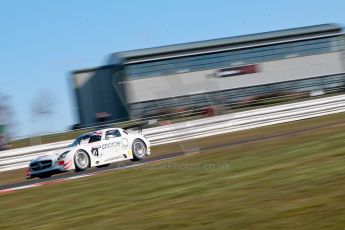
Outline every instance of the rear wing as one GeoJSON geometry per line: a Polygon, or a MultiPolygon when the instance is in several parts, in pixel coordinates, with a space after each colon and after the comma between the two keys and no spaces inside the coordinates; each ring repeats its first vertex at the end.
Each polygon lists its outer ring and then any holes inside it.
{"type": "Polygon", "coordinates": [[[123,127],[124,130],[130,130],[128,129],[137,130],[139,134],[142,134],[142,130],[147,127],[156,123],[157,123],[157,120],[149,120],[147,121],[146,121],[138,123],[133,124],[123,127]]]}

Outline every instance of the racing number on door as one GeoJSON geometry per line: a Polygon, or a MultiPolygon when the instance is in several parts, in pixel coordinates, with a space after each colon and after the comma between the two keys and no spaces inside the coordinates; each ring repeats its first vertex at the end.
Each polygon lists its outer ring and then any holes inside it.
{"type": "Polygon", "coordinates": [[[100,146],[95,146],[97,147],[93,147],[91,151],[92,155],[96,157],[101,157],[102,155],[102,151],[100,151],[98,150],[102,147],[100,146]]]}

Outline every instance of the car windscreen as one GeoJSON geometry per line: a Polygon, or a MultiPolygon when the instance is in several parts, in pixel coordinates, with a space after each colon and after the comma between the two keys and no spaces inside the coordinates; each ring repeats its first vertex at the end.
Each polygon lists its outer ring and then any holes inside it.
{"type": "Polygon", "coordinates": [[[93,143],[101,140],[101,135],[97,134],[84,134],[86,135],[82,135],[77,138],[73,143],[68,146],[70,147],[74,147],[82,144],[93,143]]]}
{"type": "Polygon", "coordinates": [[[91,138],[90,137],[90,135],[82,135],[80,136],[76,139],[75,140],[72,144],[69,145],[69,147],[74,147],[80,145],[80,143],[81,143],[87,139],[91,138]]]}

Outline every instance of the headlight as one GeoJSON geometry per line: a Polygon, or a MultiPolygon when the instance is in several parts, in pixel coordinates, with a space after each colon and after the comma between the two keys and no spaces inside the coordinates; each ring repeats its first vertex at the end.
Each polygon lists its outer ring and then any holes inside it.
{"type": "Polygon", "coordinates": [[[63,153],[58,157],[58,161],[59,161],[65,158],[66,156],[70,151],[67,151],[63,153]]]}

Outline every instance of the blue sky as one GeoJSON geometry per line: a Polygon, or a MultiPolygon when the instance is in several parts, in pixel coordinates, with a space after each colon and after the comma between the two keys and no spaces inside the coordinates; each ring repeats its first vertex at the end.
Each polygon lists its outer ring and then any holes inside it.
{"type": "Polygon", "coordinates": [[[241,1],[229,0],[102,0],[98,1],[78,0],[43,1],[33,0],[0,0],[0,93],[5,94],[11,97],[10,101],[14,114],[16,136],[29,135],[33,133],[43,132],[62,131],[78,121],[75,109],[75,100],[69,75],[72,70],[103,65],[108,54],[112,52],[217,38],[327,23],[337,23],[345,26],[345,1],[297,0],[284,1],[280,0],[241,1]],[[53,105],[53,114],[45,118],[35,117],[31,111],[36,98],[43,94],[50,95],[53,105]]]}

